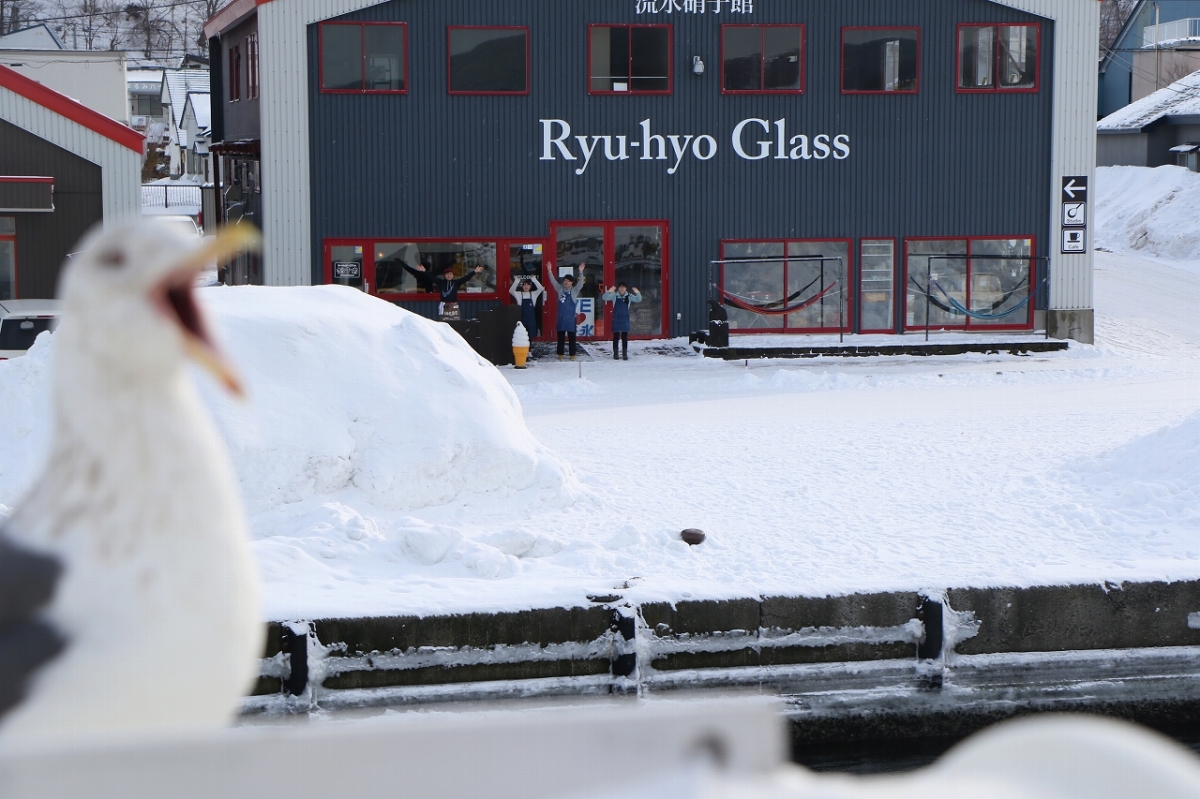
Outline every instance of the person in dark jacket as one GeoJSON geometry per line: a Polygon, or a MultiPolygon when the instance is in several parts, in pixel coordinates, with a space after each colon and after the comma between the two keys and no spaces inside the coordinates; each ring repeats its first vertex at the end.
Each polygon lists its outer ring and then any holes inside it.
{"type": "Polygon", "coordinates": [[[564,345],[569,337],[570,360],[575,360],[577,349],[577,338],[576,303],[581,287],[575,275],[564,275],[561,283],[555,278],[552,266],[547,264],[547,275],[550,287],[555,291],[557,305],[556,312],[557,354],[559,361],[564,357],[564,345]]]}
{"type": "Polygon", "coordinates": [[[454,278],[454,269],[450,265],[444,268],[440,277],[431,276],[424,264],[419,263],[414,267],[401,261],[401,266],[418,280],[423,286],[432,291],[437,291],[440,296],[438,311],[439,318],[444,319],[449,316],[455,319],[459,318],[457,305],[459,288],[478,274],[484,272],[485,268],[481,265],[476,266],[473,271],[466,274],[459,278],[454,278]]]}
{"type": "Polygon", "coordinates": [[[631,293],[626,283],[620,282],[616,287],[605,292],[602,296],[602,301],[613,303],[613,309],[611,317],[611,327],[613,335],[613,356],[614,360],[618,359],[618,342],[622,346],[621,359],[628,360],[628,334],[631,328],[630,309],[630,304],[641,302],[642,298],[639,290],[635,287],[631,293]]]}

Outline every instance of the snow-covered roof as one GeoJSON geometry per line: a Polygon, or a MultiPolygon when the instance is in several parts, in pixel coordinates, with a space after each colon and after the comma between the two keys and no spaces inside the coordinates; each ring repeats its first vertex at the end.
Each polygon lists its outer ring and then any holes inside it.
{"type": "Polygon", "coordinates": [[[161,69],[150,69],[128,68],[126,74],[127,83],[152,83],[161,86],[164,71],[161,69]]]}
{"type": "Polygon", "coordinates": [[[196,121],[197,128],[201,131],[207,130],[211,126],[210,101],[210,94],[206,92],[188,92],[186,103],[192,108],[192,115],[196,121]]]}
{"type": "Polygon", "coordinates": [[[163,76],[163,100],[164,104],[169,102],[172,110],[172,117],[176,125],[180,125],[189,92],[195,92],[208,94],[209,90],[209,72],[205,70],[165,70],[163,76]]]}
{"type": "Polygon", "coordinates": [[[1097,130],[1101,132],[1137,132],[1165,117],[1200,115],[1200,70],[1174,83],[1124,107],[1097,122],[1097,130]]]}
{"type": "Polygon", "coordinates": [[[55,33],[44,23],[41,23],[0,36],[0,49],[56,50],[64,50],[65,46],[55,33]]]}

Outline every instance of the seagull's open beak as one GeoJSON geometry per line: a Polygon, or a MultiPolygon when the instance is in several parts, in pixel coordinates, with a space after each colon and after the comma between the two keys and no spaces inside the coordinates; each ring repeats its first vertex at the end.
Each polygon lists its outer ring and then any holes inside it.
{"type": "Polygon", "coordinates": [[[151,289],[151,300],[167,318],[179,325],[187,353],[237,397],[244,397],[244,390],[240,379],[210,335],[206,321],[195,301],[194,288],[197,273],[215,263],[222,263],[242,251],[258,249],[261,239],[256,229],[247,225],[225,227],[197,248],[189,251],[185,256],[168,274],[151,289]]]}

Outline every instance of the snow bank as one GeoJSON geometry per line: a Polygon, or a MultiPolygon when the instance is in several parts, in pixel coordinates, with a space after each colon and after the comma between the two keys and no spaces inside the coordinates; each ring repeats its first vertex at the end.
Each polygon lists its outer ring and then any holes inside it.
{"type": "Polygon", "coordinates": [[[1116,252],[1148,255],[1179,261],[1200,261],[1200,224],[1197,216],[1200,211],[1200,174],[1175,166],[1151,168],[1131,166],[1097,167],[1096,178],[1095,245],[1116,252]]]}
{"type": "MultiPolygon", "coordinates": [[[[570,502],[576,484],[567,466],[537,442],[526,427],[516,395],[495,368],[478,356],[450,329],[348,288],[328,286],[311,288],[211,288],[198,292],[248,387],[249,403],[234,402],[204,377],[196,380],[226,439],[250,514],[317,497],[330,497],[347,489],[375,507],[406,512],[472,497],[537,490],[553,501],[570,502]]],[[[36,471],[36,461],[50,435],[47,403],[52,337],[42,337],[27,356],[0,364],[0,451],[0,503],[13,504],[36,471]]]]}

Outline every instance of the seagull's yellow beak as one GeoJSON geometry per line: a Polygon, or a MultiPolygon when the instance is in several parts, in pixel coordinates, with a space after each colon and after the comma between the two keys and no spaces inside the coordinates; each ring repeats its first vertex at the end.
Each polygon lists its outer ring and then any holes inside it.
{"type": "Polygon", "coordinates": [[[205,319],[195,301],[193,289],[197,273],[215,263],[222,263],[241,252],[258,249],[262,239],[256,229],[248,225],[238,225],[224,228],[196,248],[189,251],[151,291],[151,299],[164,315],[178,325],[182,333],[185,349],[189,356],[209,372],[237,398],[245,397],[242,382],[211,336],[205,319]]]}

